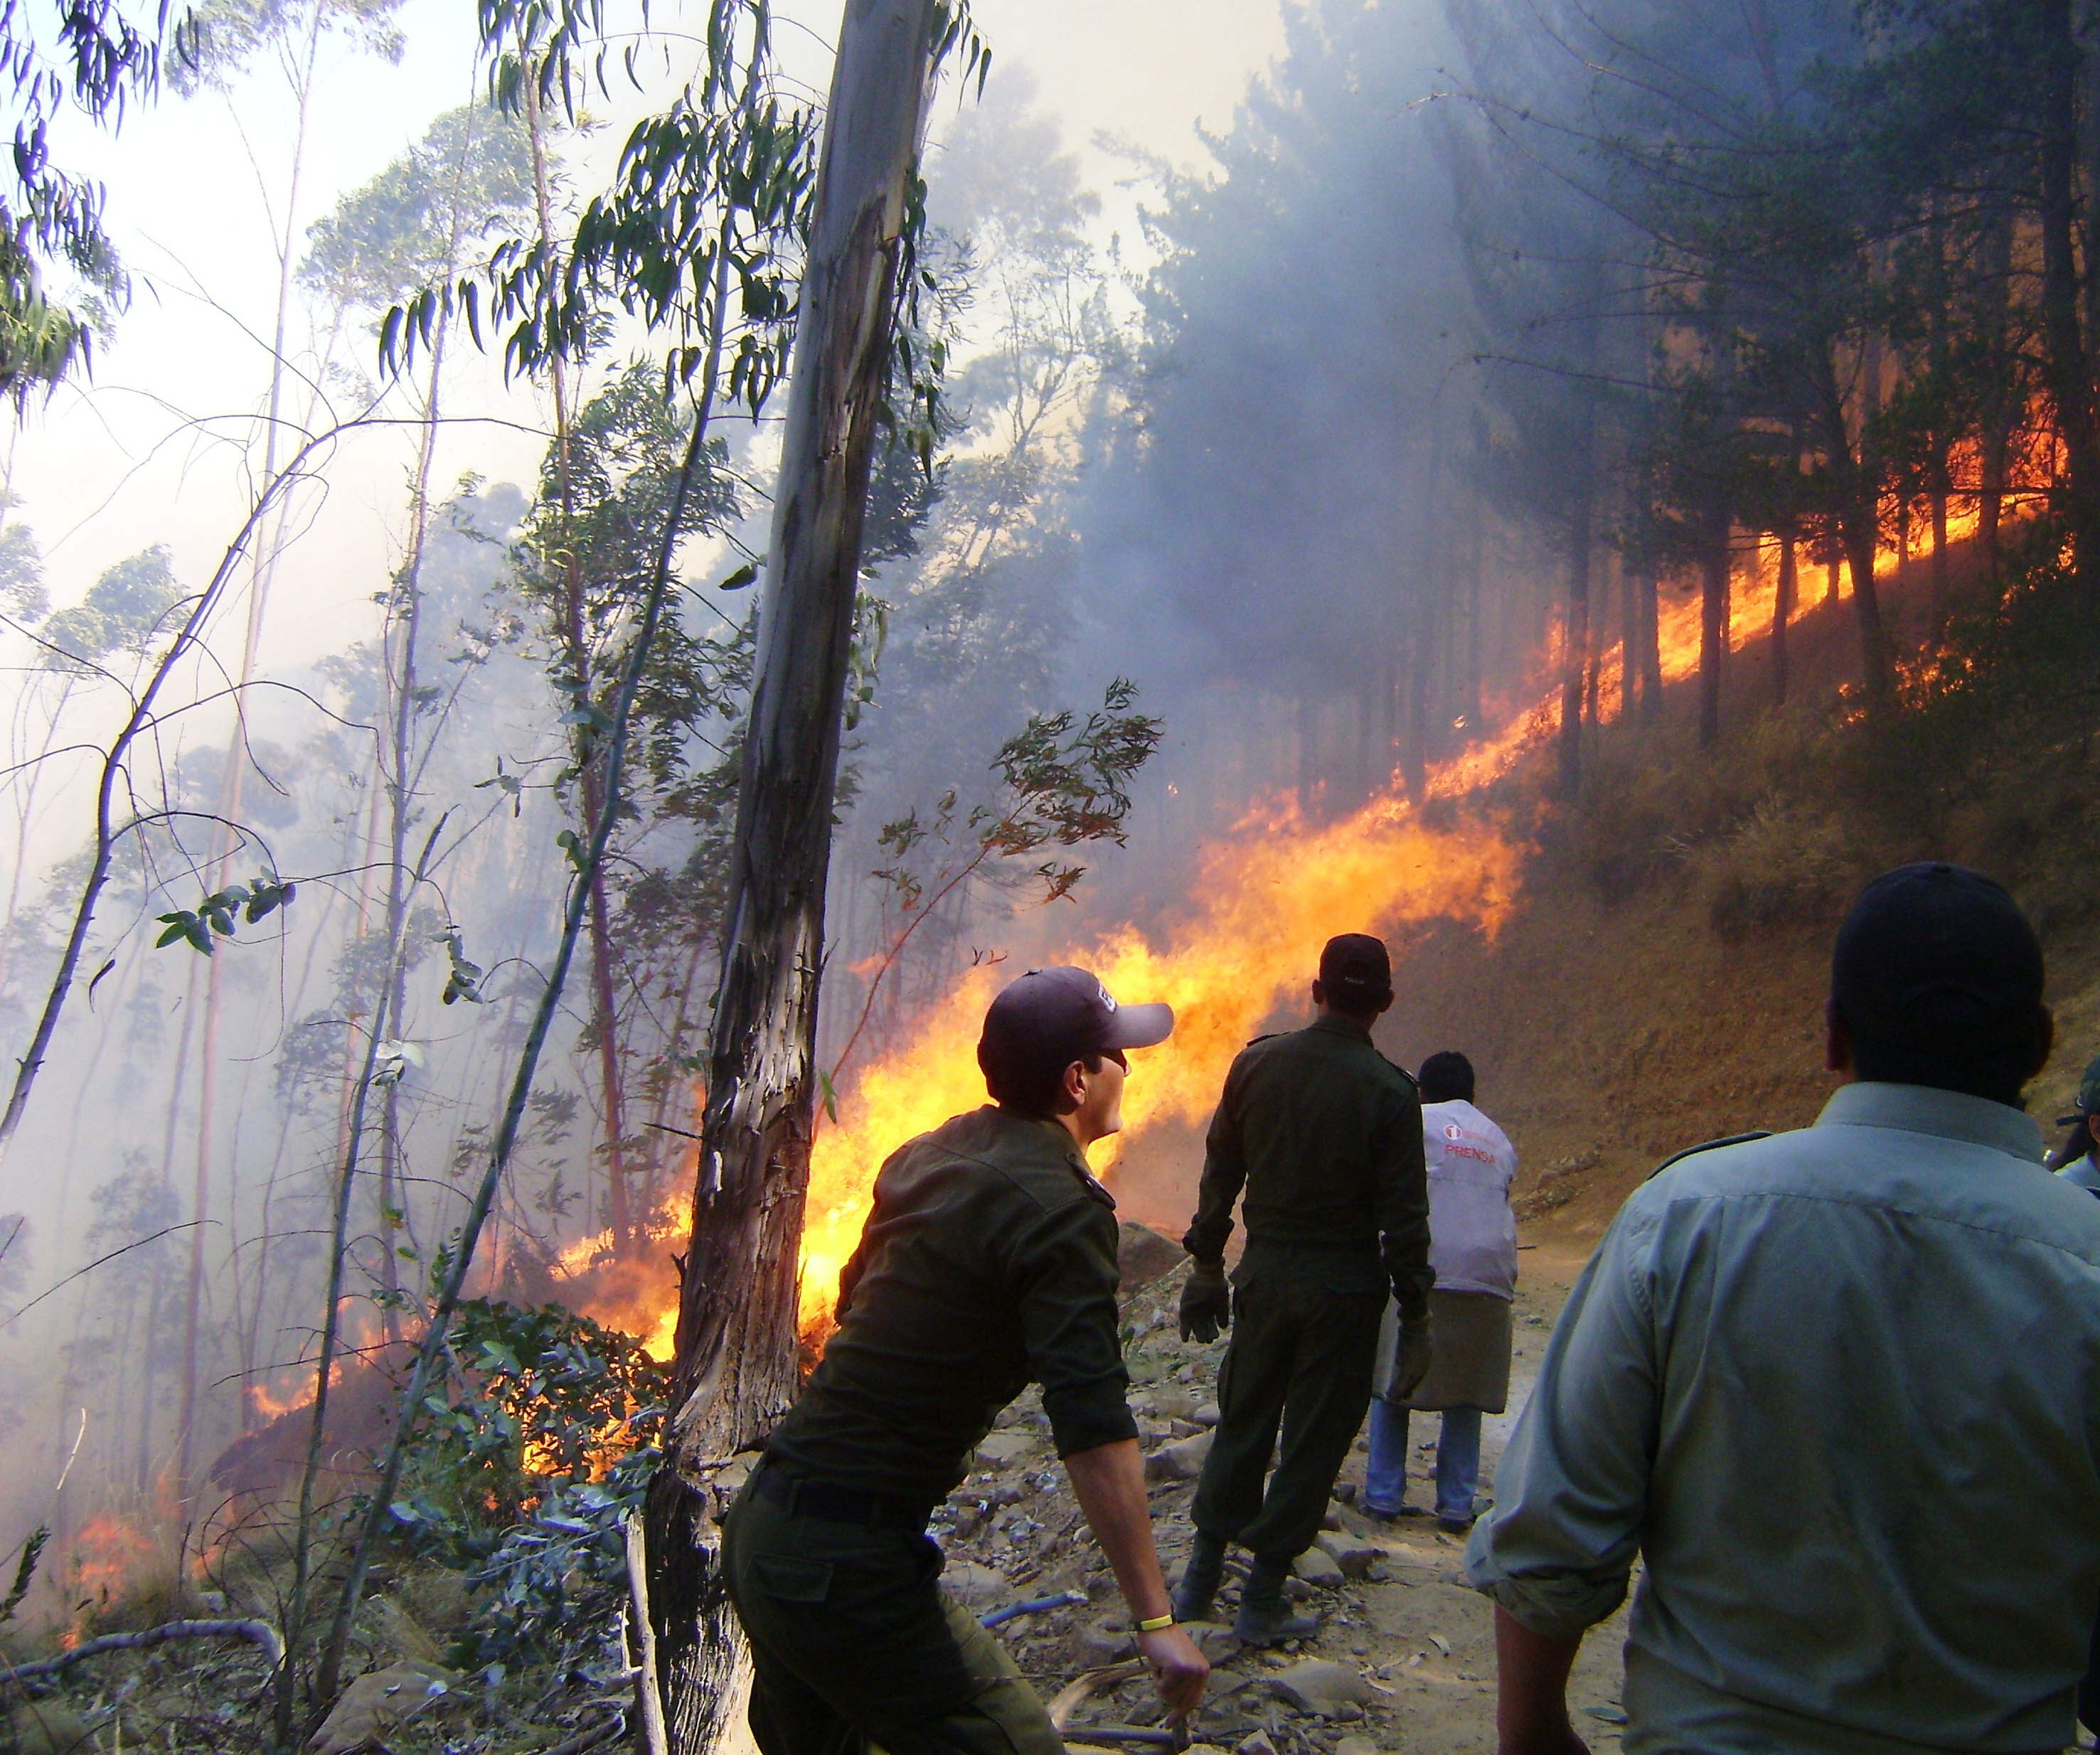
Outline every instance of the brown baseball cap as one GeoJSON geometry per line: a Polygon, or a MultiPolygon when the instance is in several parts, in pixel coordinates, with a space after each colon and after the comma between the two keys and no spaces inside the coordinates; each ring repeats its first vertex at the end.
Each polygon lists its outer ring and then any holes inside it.
{"type": "Polygon", "coordinates": [[[987,1008],[979,1049],[980,1061],[1026,1062],[1043,1058],[1065,1063],[1093,1054],[1154,1046],[1166,1039],[1174,1027],[1173,1009],[1164,1003],[1120,1005],[1094,974],[1072,965],[1030,970],[1004,988],[987,1008]]]}

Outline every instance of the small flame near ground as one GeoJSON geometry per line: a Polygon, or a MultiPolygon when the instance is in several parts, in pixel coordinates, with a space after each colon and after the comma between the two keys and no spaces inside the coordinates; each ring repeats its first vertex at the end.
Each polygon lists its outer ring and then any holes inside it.
{"type": "Polygon", "coordinates": [[[162,1542],[149,1532],[118,1516],[104,1513],[86,1521],[69,1545],[64,1574],[71,1612],[58,1637],[61,1649],[71,1650],[82,1641],[88,1617],[107,1608],[165,1559],[162,1542]]]}

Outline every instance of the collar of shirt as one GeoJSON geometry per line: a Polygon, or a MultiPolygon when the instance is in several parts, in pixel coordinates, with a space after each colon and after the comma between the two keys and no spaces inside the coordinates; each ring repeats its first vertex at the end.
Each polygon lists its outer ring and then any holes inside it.
{"type": "Polygon", "coordinates": [[[1373,1041],[1369,1025],[1324,1011],[1314,1021],[1311,1028],[1326,1031],[1368,1044],[1373,1041]]]}
{"type": "Polygon", "coordinates": [[[1873,1127],[1935,1135],[1995,1149],[2026,1162],[2041,1163],[2045,1153],[2039,1123],[2023,1111],[1991,1100],[1934,1087],[1864,1081],[1846,1084],[1834,1092],[1817,1118],[1816,1126],[1843,1125],[1873,1127]]]}
{"type": "Polygon", "coordinates": [[[2100,1195],[2100,1163],[2089,1153],[2078,1158],[2059,1170],[2056,1174],[2067,1181],[2100,1195]]]}
{"type": "Polygon", "coordinates": [[[988,1104],[979,1112],[991,1118],[991,1127],[1007,1135],[1018,1152],[1031,1156],[1043,1151],[1063,1163],[1090,1194],[1113,1209],[1116,1206],[1112,1195],[1092,1174],[1086,1158],[1070,1131],[1054,1118],[1021,1115],[988,1104]]]}

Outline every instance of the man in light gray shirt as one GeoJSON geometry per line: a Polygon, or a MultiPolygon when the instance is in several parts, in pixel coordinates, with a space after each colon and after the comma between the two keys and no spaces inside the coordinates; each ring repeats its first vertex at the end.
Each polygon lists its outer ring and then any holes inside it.
{"type": "Polygon", "coordinates": [[[2044,1168],[2039,1127],[2017,1105],[2051,1044],[2040,944],[2010,897],[1988,878],[1943,864],[1892,871],[1864,892],[1838,935],[1829,1012],[1828,1066],[1847,1078],[1811,1128],[1686,1156],[1630,1197],[1571,1294],[1467,1556],[1470,1579],[1496,1601],[1503,1755],[1581,1750],[1564,1704],[1565,1681],[1582,1633],[1621,1603],[1637,1554],[1646,1564],[1627,1636],[1624,1747],[1630,1755],[2062,1750],[2072,1739],[2072,1701],[2100,1594],[2100,1203],[2044,1168]]]}

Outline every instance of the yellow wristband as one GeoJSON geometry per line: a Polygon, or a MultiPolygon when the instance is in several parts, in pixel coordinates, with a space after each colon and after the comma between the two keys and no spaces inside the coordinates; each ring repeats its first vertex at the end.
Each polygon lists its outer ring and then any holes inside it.
{"type": "Polygon", "coordinates": [[[1148,1634],[1163,1630],[1176,1625],[1174,1616],[1171,1612],[1140,1621],[1136,1624],[1137,1631],[1148,1634]]]}

